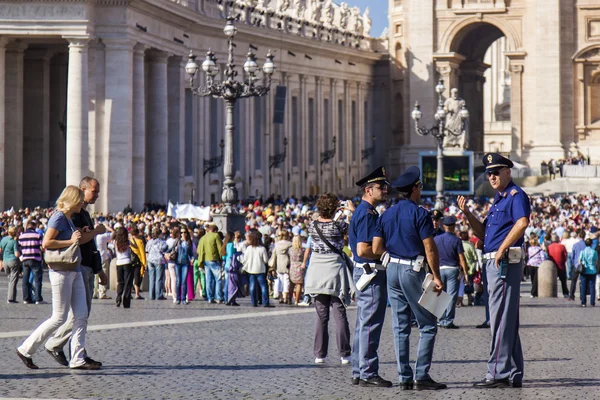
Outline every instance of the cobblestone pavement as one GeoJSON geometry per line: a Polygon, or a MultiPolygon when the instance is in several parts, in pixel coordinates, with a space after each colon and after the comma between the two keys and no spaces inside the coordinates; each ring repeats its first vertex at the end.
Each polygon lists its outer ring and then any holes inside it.
{"type": "MultiPolygon", "coordinates": [[[[484,377],[490,337],[489,331],[473,328],[483,320],[483,307],[464,307],[458,310],[456,323],[462,327],[457,331],[439,330],[431,373],[435,380],[449,384],[449,389],[442,392],[402,392],[397,385],[390,389],[369,389],[350,385],[350,366],[341,366],[335,350],[335,339],[330,340],[330,354],[324,366],[314,366],[312,350],[315,314],[313,309],[279,306],[273,309],[252,308],[247,299],[241,299],[242,307],[233,308],[196,301],[186,306],[178,306],[169,301],[133,300],[131,310],[116,309],[110,300],[94,301],[86,347],[91,356],[106,363],[100,371],[72,371],[55,363],[42,349],[33,357],[40,370],[28,370],[15,355],[15,349],[34,328],[50,315],[51,305],[32,305],[0,303],[0,396],[14,398],[215,399],[363,399],[406,398],[445,399],[600,399],[600,373],[597,367],[600,354],[600,310],[559,299],[530,299],[526,292],[530,286],[524,284],[521,311],[521,334],[526,362],[524,387],[520,389],[472,390],[471,383],[484,377]]],[[[380,347],[380,375],[397,383],[397,376],[391,328],[391,315],[388,309],[380,347]]],[[[0,273],[0,299],[6,299],[7,287],[6,275],[0,273]]],[[[44,298],[51,301],[47,275],[44,282],[44,298]]],[[[418,334],[413,330],[412,353],[414,359],[418,334]]],[[[349,310],[351,328],[354,324],[356,311],[353,306],[349,310]]]]}

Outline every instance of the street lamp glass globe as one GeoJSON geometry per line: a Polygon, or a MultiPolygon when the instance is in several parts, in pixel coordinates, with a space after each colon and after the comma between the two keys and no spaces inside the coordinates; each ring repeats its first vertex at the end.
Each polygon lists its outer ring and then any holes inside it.
{"type": "Polygon", "coordinates": [[[233,22],[233,19],[228,19],[226,26],[225,26],[223,31],[227,37],[231,38],[235,36],[237,32],[237,28],[235,26],[233,22]]]}
{"type": "Polygon", "coordinates": [[[441,108],[439,108],[436,113],[435,116],[436,119],[439,120],[443,120],[446,116],[446,112],[441,108]]]}
{"type": "Polygon", "coordinates": [[[258,65],[257,65],[255,56],[250,50],[247,55],[247,59],[243,66],[244,69],[247,74],[253,76],[256,72],[258,69],[258,65]]]}
{"type": "Polygon", "coordinates": [[[190,52],[190,56],[187,63],[185,67],[186,72],[192,77],[195,76],[199,68],[195,60],[195,56],[193,56],[190,52]]]}
{"type": "Polygon", "coordinates": [[[420,110],[418,106],[415,106],[414,110],[413,110],[411,115],[413,120],[415,121],[419,121],[420,120],[422,116],[422,112],[420,110]]]}
{"type": "Polygon", "coordinates": [[[263,72],[267,75],[271,75],[274,73],[275,69],[275,65],[273,61],[274,56],[272,55],[270,51],[269,52],[266,57],[266,61],[264,65],[263,66],[263,72]]]}
{"type": "Polygon", "coordinates": [[[440,80],[436,86],[436,91],[438,94],[442,94],[445,90],[445,88],[443,84],[443,80],[440,80]]]}

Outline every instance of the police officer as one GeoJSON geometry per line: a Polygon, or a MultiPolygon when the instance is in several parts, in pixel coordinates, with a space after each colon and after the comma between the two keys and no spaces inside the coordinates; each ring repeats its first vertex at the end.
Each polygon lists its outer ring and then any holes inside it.
{"type": "Polygon", "coordinates": [[[448,294],[452,296],[452,300],[444,314],[440,319],[438,325],[443,328],[450,329],[458,329],[459,327],[454,324],[455,313],[458,294],[460,284],[459,279],[461,269],[468,284],[468,274],[467,265],[462,242],[455,234],[456,221],[456,217],[452,216],[447,216],[443,218],[444,233],[435,236],[434,240],[438,248],[439,254],[440,275],[443,284],[448,294]]]}
{"type": "Polygon", "coordinates": [[[435,209],[431,212],[431,213],[434,229],[434,237],[438,235],[444,234],[444,230],[442,224],[444,216],[442,211],[435,209]]]}
{"type": "Polygon", "coordinates": [[[362,290],[356,290],[357,316],[352,355],[352,383],[364,386],[391,387],[393,383],[378,376],[379,362],[377,351],[385,316],[387,299],[386,273],[380,261],[380,257],[373,253],[372,242],[374,236],[379,215],[375,207],[384,200],[387,193],[389,184],[386,178],[384,168],[380,167],[355,184],[361,187],[362,195],[362,201],[356,208],[352,217],[348,232],[348,240],[353,256],[354,266],[353,279],[356,285],[362,277],[368,283],[362,290]]]}
{"type": "Polygon", "coordinates": [[[435,316],[418,304],[422,291],[422,284],[426,275],[425,257],[433,276],[433,281],[438,293],[443,287],[439,274],[439,265],[438,250],[433,238],[434,229],[431,217],[428,211],[418,206],[423,186],[420,180],[420,170],[416,167],[409,167],[394,183],[399,199],[398,203],[384,213],[378,222],[377,231],[373,239],[374,254],[383,254],[384,264],[389,259],[387,266],[387,280],[389,300],[393,311],[393,328],[399,377],[402,389],[432,390],[445,389],[446,385],[435,382],[429,374],[437,329],[435,316]],[[419,327],[420,336],[414,374],[410,365],[409,344],[411,329],[411,310],[414,314],[419,327]]]}
{"type": "Polygon", "coordinates": [[[519,317],[520,287],[522,271],[522,257],[520,253],[524,240],[524,233],[528,225],[531,211],[529,197],[511,181],[511,170],[513,163],[508,159],[496,153],[489,153],[484,156],[483,162],[488,179],[493,189],[497,191],[492,205],[485,220],[481,222],[471,213],[466,204],[466,200],[463,196],[458,197],[459,208],[463,211],[476,235],[484,241],[484,262],[486,266],[492,339],[487,375],[483,381],[473,384],[477,388],[489,388],[522,387],[524,363],[519,333],[519,317]],[[510,248],[511,258],[506,256],[510,248]]]}

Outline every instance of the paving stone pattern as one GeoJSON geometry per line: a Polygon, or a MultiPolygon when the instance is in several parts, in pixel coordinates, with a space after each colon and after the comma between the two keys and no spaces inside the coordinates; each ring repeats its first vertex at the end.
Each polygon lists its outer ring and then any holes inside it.
{"type": "MultiPolygon", "coordinates": [[[[520,389],[472,390],[471,384],[485,375],[490,336],[489,331],[473,328],[483,320],[483,307],[465,307],[458,309],[456,322],[461,330],[439,330],[431,373],[433,378],[450,386],[443,392],[407,392],[399,390],[391,327],[391,309],[388,309],[380,347],[380,375],[395,382],[395,387],[388,389],[363,388],[350,385],[350,366],[341,366],[335,350],[335,337],[331,335],[329,356],[325,365],[316,367],[312,353],[315,312],[282,305],[270,310],[251,307],[247,299],[241,299],[242,307],[234,308],[197,301],[185,306],[166,301],[133,300],[131,310],[116,309],[110,300],[94,300],[90,326],[158,320],[229,316],[235,319],[168,325],[101,330],[88,332],[86,348],[91,356],[106,363],[100,371],[72,371],[55,363],[43,349],[33,356],[40,370],[28,370],[15,355],[15,349],[25,337],[0,338],[0,397],[20,398],[175,399],[371,399],[398,398],[453,399],[600,399],[600,372],[598,365],[600,354],[600,310],[560,299],[530,299],[527,293],[530,285],[524,284],[521,311],[521,334],[526,362],[524,387],[520,389]],[[280,315],[287,309],[297,314],[280,315]]],[[[23,305],[19,296],[19,304],[0,303],[1,332],[30,331],[51,315],[51,305],[23,305]]],[[[0,272],[0,299],[6,299],[7,281],[5,274],[0,272]]],[[[413,330],[411,346],[414,360],[418,332],[413,330]]],[[[45,275],[44,298],[50,302],[49,284],[45,275]]],[[[351,306],[349,313],[351,328],[355,321],[356,310],[351,306]]],[[[330,333],[335,329],[331,320],[330,333]]]]}

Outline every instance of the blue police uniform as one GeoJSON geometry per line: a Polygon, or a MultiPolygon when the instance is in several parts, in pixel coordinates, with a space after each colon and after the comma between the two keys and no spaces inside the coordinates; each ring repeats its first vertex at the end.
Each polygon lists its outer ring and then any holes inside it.
{"type": "MultiPolygon", "coordinates": [[[[418,304],[422,291],[422,284],[426,275],[425,267],[415,272],[414,261],[418,256],[425,256],[423,240],[433,236],[434,229],[430,213],[410,200],[401,200],[387,211],[379,218],[376,236],[382,238],[385,242],[386,249],[392,258],[387,267],[387,280],[389,301],[393,311],[393,328],[398,370],[401,383],[406,384],[413,381],[427,381],[431,379],[429,374],[437,329],[435,316],[418,304]],[[409,343],[411,328],[411,311],[413,312],[419,326],[420,336],[414,374],[410,364],[409,343]]],[[[418,168],[412,166],[394,183],[394,187],[405,187],[418,182],[420,172],[418,168]]]]}
{"type": "MultiPolygon", "coordinates": [[[[531,213],[529,196],[511,181],[503,191],[496,194],[493,204],[486,218],[483,222],[485,230],[484,243],[484,261],[486,268],[492,341],[486,381],[511,380],[515,386],[523,381],[524,363],[519,333],[519,314],[521,277],[523,269],[523,260],[508,266],[505,279],[500,278],[498,269],[495,264],[494,255],[518,220],[524,217],[529,218],[531,213]]],[[[511,161],[497,154],[488,154],[483,157],[487,171],[504,167],[512,167],[511,161]]],[[[524,240],[522,236],[512,247],[519,247],[523,245],[524,240]]]]}
{"type": "MultiPolygon", "coordinates": [[[[444,232],[443,234],[435,236],[434,240],[438,248],[440,263],[440,277],[446,292],[452,296],[452,300],[445,312],[438,322],[441,327],[448,327],[455,328],[454,321],[458,294],[460,283],[458,278],[460,273],[460,254],[464,254],[464,250],[462,242],[455,234],[448,232],[444,232]]],[[[457,219],[453,217],[445,217],[443,223],[447,226],[454,225],[457,219]]]]}
{"type": "MultiPolygon", "coordinates": [[[[374,206],[363,200],[356,208],[353,214],[348,231],[348,242],[353,255],[354,266],[353,279],[356,284],[364,273],[364,264],[368,263],[372,270],[378,269],[376,275],[362,291],[356,290],[357,315],[352,354],[352,377],[365,380],[377,377],[379,369],[379,360],[377,352],[385,316],[387,299],[386,273],[379,260],[372,260],[360,257],[357,251],[358,243],[371,243],[375,234],[379,215],[374,206]]],[[[363,179],[357,182],[357,186],[363,186],[372,183],[388,184],[385,175],[385,170],[380,167],[363,179]]]]}

